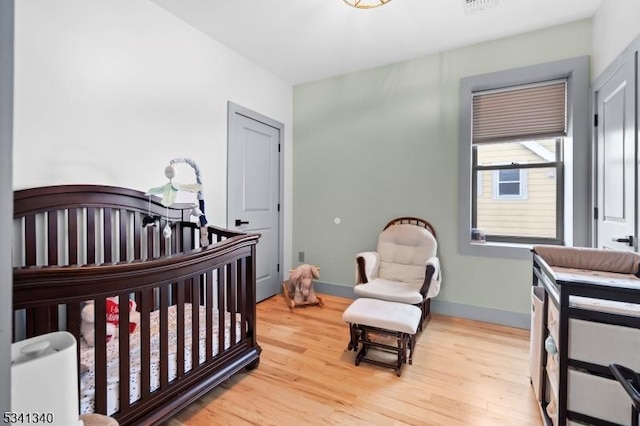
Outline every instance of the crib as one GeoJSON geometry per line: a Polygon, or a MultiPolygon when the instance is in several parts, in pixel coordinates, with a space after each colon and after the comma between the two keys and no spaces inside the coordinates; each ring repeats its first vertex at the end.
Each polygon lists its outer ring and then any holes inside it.
{"type": "Polygon", "coordinates": [[[78,340],[79,411],[112,415],[121,425],[156,424],[166,419],[237,372],[258,367],[261,349],[256,340],[255,255],[259,234],[245,234],[210,226],[206,230],[210,244],[200,247],[201,226],[192,221],[191,205],[175,205],[167,209],[158,200],[132,189],[93,185],[64,185],[14,191],[13,342],[59,330],[69,331],[78,340]],[[119,301],[133,300],[140,317],[138,326],[131,332],[128,315],[120,314],[116,338],[107,339],[106,300],[117,295],[119,301]],[[81,334],[81,310],[91,300],[95,308],[95,347],[89,347],[81,334]],[[171,236],[166,239],[162,231],[168,223],[171,236]]]}

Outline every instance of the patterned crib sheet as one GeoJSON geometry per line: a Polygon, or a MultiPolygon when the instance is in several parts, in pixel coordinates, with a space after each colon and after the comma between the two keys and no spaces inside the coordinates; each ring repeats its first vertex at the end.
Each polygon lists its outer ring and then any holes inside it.
{"type": "MultiPolygon", "coordinates": [[[[81,362],[86,370],[81,375],[80,410],[81,414],[95,412],[94,396],[95,392],[94,348],[87,345],[85,341],[81,338],[81,362]]],[[[112,339],[107,344],[107,414],[111,415],[119,410],[119,339],[112,339]]],[[[159,311],[153,311],[150,315],[150,383],[152,392],[160,387],[159,355],[160,351],[160,328],[159,311]]],[[[141,398],[140,377],[141,373],[140,334],[138,326],[135,331],[130,334],[130,404],[141,398]]],[[[168,370],[169,382],[177,378],[177,308],[174,304],[168,308],[168,349],[169,355],[168,370]]],[[[185,327],[184,340],[184,370],[188,373],[192,368],[192,305],[187,302],[184,306],[185,327]]],[[[205,307],[199,306],[199,340],[198,357],[200,365],[205,359],[206,311],[205,307]]],[[[219,313],[218,309],[213,309],[212,344],[212,351],[214,355],[218,354],[218,323],[219,313]]],[[[225,312],[225,325],[224,342],[225,349],[230,347],[231,332],[230,334],[231,317],[229,312],[225,312]]],[[[241,315],[236,313],[235,329],[236,343],[242,338],[241,329],[241,315]]]]}

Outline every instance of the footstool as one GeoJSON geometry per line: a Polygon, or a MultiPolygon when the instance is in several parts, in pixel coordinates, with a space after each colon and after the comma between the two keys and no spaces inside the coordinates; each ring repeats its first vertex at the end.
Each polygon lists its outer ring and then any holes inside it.
{"type": "Polygon", "coordinates": [[[350,341],[347,349],[357,351],[359,344],[363,344],[356,356],[355,365],[359,365],[362,361],[395,369],[397,376],[400,376],[402,367],[406,363],[412,364],[413,353],[415,348],[415,335],[421,320],[422,314],[420,308],[413,305],[367,298],[358,298],[344,311],[342,319],[350,325],[350,341]],[[389,363],[367,357],[367,353],[370,348],[376,348],[383,351],[398,354],[395,362],[389,363]],[[375,336],[395,336],[396,345],[387,344],[375,340],[375,336]]]}

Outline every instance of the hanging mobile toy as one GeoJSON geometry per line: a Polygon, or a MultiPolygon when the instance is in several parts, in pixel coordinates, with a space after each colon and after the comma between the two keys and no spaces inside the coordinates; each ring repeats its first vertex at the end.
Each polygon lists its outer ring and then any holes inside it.
{"type": "MultiPolygon", "coordinates": [[[[167,223],[163,230],[163,236],[168,239],[171,235],[171,229],[168,222],[168,207],[174,204],[178,191],[197,192],[198,205],[193,208],[192,215],[199,217],[200,231],[200,242],[203,247],[209,244],[207,227],[207,220],[204,213],[204,198],[202,192],[202,185],[199,166],[192,160],[188,158],[177,158],[170,161],[170,163],[165,169],[165,176],[169,179],[168,183],[162,186],[152,188],[147,191],[148,196],[162,194],[161,204],[167,207],[167,223]],[[180,163],[185,163],[189,165],[195,170],[197,184],[182,184],[174,182],[173,179],[176,175],[176,171],[174,165],[180,163]]],[[[143,225],[155,224],[156,217],[149,215],[143,219],[143,225]]]]}

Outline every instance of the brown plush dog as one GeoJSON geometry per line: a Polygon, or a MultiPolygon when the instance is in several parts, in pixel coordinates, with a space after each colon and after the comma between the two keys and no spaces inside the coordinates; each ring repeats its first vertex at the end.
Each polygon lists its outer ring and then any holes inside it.
{"type": "Polygon", "coordinates": [[[313,279],[319,278],[319,268],[309,264],[303,264],[290,271],[289,279],[286,281],[285,285],[289,298],[293,297],[291,306],[313,304],[322,304],[321,298],[316,297],[313,286],[313,279]]]}

